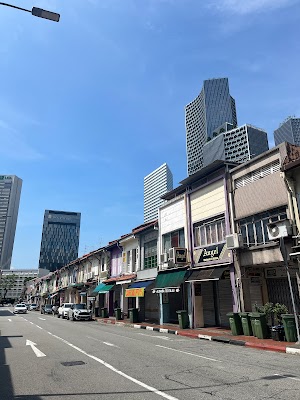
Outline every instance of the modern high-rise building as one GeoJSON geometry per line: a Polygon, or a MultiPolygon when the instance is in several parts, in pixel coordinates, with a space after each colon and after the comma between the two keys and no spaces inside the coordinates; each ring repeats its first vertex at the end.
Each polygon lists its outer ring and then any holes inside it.
{"type": "Polygon", "coordinates": [[[288,117],[279,127],[279,128],[274,131],[274,136],[275,146],[276,146],[283,142],[288,142],[295,145],[300,146],[300,118],[292,117],[288,117]]]}
{"type": "Polygon", "coordinates": [[[227,122],[233,127],[237,127],[237,117],[236,113],[235,100],[230,96],[228,78],[215,79],[205,80],[200,94],[191,102],[185,108],[186,143],[187,153],[187,165],[188,175],[192,175],[203,167],[203,147],[208,138],[212,138],[215,130],[221,125],[227,122]]]}
{"type": "Polygon", "coordinates": [[[158,218],[158,210],[159,206],[163,204],[164,200],[161,199],[161,196],[165,194],[169,191],[173,189],[173,176],[171,171],[166,163],[165,163],[159,167],[151,173],[144,178],[144,222],[148,222],[154,220],[158,218]]]}
{"type": "Polygon", "coordinates": [[[261,129],[248,124],[246,124],[241,126],[224,132],[222,128],[215,131],[214,137],[205,144],[203,148],[203,167],[207,166],[217,160],[221,160],[242,163],[247,161],[269,150],[268,139],[267,132],[261,129]]]}
{"type": "Polygon", "coordinates": [[[45,212],[44,219],[39,264],[39,268],[47,269],[51,272],[61,268],[73,260],[78,258],[79,239],[81,214],[73,212],[46,210],[45,212]]]}
{"type": "Polygon", "coordinates": [[[17,221],[19,206],[22,184],[22,180],[14,175],[0,175],[0,269],[5,270],[10,269],[17,221]]]}

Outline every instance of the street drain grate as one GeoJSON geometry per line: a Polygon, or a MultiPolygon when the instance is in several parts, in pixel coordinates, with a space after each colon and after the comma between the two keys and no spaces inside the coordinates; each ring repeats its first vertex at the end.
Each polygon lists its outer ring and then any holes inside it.
{"type": "Polygon", "coordinates": [[[70,361],[68,362],[62,362],[60,363],[64,366],[68,366],[66,367],[70,366],[83,365],[86,363],[82,361],[70,361]]]}

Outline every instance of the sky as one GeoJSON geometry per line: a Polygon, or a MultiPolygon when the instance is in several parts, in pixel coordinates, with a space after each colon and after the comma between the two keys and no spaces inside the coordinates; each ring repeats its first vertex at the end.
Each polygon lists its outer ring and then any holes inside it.
{"type": "Polygon", "coordinates": [[[42,0],[12,0],[14,5],[30,8],[34,6],[61,13],[60,23],[51,22],[11,8],[0,5],[0,175],[14,174],[23,179],[23,184],[12,264],[16,268],[38,268],[38,263],[44,211],[48,209],[82,212],[79,256],[103,246],[143,223],[143,178],[166,161],[174,175],[174,187],[187,176],[184,107],[200,93],[204,79],[228,77],[231,95],[235,98],[239,125],[249,123],[268,131],[270,148],[274,146],[273,132],[286,117],[293,115],[300,117],[300,42],[299,38],[300,0],[42,0]]]}

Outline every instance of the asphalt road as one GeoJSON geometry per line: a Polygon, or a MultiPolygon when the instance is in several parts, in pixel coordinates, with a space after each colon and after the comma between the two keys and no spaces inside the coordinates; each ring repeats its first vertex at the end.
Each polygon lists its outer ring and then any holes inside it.
{"type": "Polygon", "coordinates": [[[105,399],[144,400],[165,399],[173,400],[210,399],[244,400],[249,399],[300,399],[300,357],[291,355],[256,350],[248,348],[192,339],[149,331],[102,324],[95,322],[73,322],[56,318],[50,315],[42,315],[38,312],[29,312],[25,315],[13,315],[11,309],[0,308],[0,400],[53,400],[64,399],[84,400],[105,399]]]}

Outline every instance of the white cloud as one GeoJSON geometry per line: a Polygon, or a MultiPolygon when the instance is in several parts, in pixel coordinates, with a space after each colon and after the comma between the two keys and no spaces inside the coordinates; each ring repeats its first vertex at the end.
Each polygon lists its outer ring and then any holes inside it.
{"type": "Polygon", "coordinates": [[[210,8],[214,8],[222,12],[226,11],[232,13],[243,15],[268,11],[285,7],[287,7],[295,3],[298,0],[212,0],[208,3],[210,8]]]}

